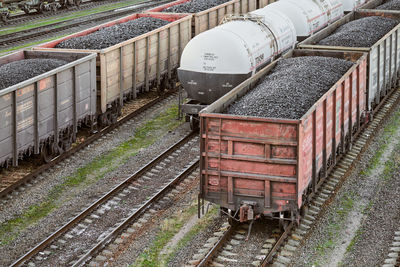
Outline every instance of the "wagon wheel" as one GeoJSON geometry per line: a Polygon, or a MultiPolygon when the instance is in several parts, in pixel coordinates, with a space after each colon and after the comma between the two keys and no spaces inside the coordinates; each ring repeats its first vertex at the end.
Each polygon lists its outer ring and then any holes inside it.
{"type": "Polygon", "coordinates": [[[74,4],[79,8],[81,3],[81,0],[74,0],[74,4]]]}
{"type": "Polygon", "coordinates": [[[9,13],[8,12],[6,13],[1,14],[1,20],[6,24],[8,21],[9,17],[9,13]]]}
{"type": "Polygon", "coordinates": [[[57,9],[57,5],[58,4],[54,3],[50,5],[50,10],[52,13],[56,13],[58,8],[57,9]]]}
{"type": "Polygon", "coordinates": [[[22,8],[22,10],[25,14],[29,14],[30,12],[28,6],[24,5],[22,8]]]}
{"type": "Polygon", "coordinates": [[[41,152],[41,156],[42,160],[46,163],[48,163],[57,156],[55,152],[54,154],[54,149],[52,149],[51,145],[45,145],[42,150],[41,152]]]}
{"type": "Polygon", "coordinates": [[[190,115],[189,121],[190,125],[190,129],[193,131],[198,129],[199,127],[199,122],[198,118],[197,118],[192,115],[190,115]]]}
{"type": "Polygon", "coordinates": [[[46,13],[48,10],[47,11],[45,3],[41,2],[43,3],[40,3],[39,8],[39,13],[46,13]]]}

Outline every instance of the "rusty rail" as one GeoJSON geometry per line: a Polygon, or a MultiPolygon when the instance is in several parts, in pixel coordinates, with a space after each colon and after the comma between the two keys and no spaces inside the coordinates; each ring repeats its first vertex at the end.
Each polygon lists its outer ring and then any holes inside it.
{"type": "Polygon", "coordinates": [[[0,199],[4,197],[13,191],[20,186],[32,180],[36,177],[50,168],[61,162],[87,146],[95,141],[101,137],[109,133],[113,130],[117,128],[136,116],[163,100],[167,97],[171,95],[176,92],[175,90],[170,92],[163,96],[157,98],[148,103],[117,121],[115,124],[108,126],[104,128],[100,131],[90,136],[82,143],[72,148],[59,156],[55,158],[50,162],[41,166],[35,170],[31,173],[20,179],[11,185],[0,192],[0,199]]]}
{"type": "Polygon", "coordinates": [[[230,226],[228,230],[225,232],[223,236],[222,235],[216,244],[215,244],[203,259],[197,266],[198,267],[203,267],[208,266],[209,263],[218,252],[223,246],[234,232],[238,224],[233,225],[235,226],[230,226]]]}
{"type": "Polygon", "coordinates": [[[287,237],[294,225],[294,222],[291,222],[287,227],[273,247],[269,252],[262,262],[260,266],[264,267],[271,265],[269,264],[272,259],[275,255],[287,237]]]}
{"type": "Polygon", "coordinates": [[[118,11],[113,10],[101,12],[87,16],[86,20],[82,21],[82,18],[71,19],[70,21],[66,21],[58,22],[53,24],[42,26],[37,27],[32,29],[24,30],[0,36],[0,46],[8,46],[16,42],[26,41],[33,38],[40,36],[58,32],[89,23],[106,20],[134,13],[139,11],[166,3],[171,2],[171,0],[165,0],[159,1],[155,0],[151,0],[136,4],[135,3],[136,8],[128,8],[118,11]],[[90,16],[104,14],[99,17],[95,18],[90,16]]]}
{"type": "MultiPolygon", "coordinates": [[[[198,132],[191,132],[191,133],[167,149],[154,159],[131,176],[126,179],[107,193],[102,197],[96,201],[86,209],[57,230],[47,238],[40,243],[12,264],[11,266],[20,266],[39,252],[46,247],[57,238],[75,226],[77,223],[90,214],[98,207],[110,199],[114,195],[153,167],[162,160],[170,155],[175,150],[183,144],[187,142],[195,136],[198,132]]],[[[103,244],[110,240],[115,234],[120,232],[124,227],[137,217],[142,211],[155,201],[171,187],[183,178],[187,176],[189,172],[198,166],[199,161],[198,160],[161,190],[153,197],[148,201],[136,212],[122,223],[118,228],[105,238],[77,262],[74,266],[82,261],[82,263],[101,248],[103,244]]]]}
{"type": "Polygon", "coordinates": [[[103,247],[121,233],[125,229],[135,220],[140,216],[142,212],[155,202],[161,198],[164,194],[183,179],[191,174],[197,168],[199,164],[199,160],[198,160],[187,168],[167,185],[155,195],[151,198],[145,203],[134,213],[128,218],[123,221],[120,226],[115,229],[98,243],[88,252],[83,256],[75,263],[74,263],[73,267],[82,266],[86,261],[90,260],[93,256],[100,252],[103,247]]]}

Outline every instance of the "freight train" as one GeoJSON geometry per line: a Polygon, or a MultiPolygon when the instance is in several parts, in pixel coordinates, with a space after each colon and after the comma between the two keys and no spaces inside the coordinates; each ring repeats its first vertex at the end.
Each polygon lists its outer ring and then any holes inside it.
{"type": "MultiPolygon", "coordinates": [[[[83,122],[91,121],[102,126],[113,124],[118,116],[125,101],[135,98],[138,93],[149,91],[152,87],[163,88],[175,88],[177,77],[176,70],[179,65],[181,54],[188,41],[200,33],[217,26],[224,16],[246,12],[273,2],[273,0],[232,0],[218,6],[194,14],[154,13],[152,9],[147,12],[133,15],[104,24],[33,48],[35,50],[69,53],[96,53],[96,63],[86,63],[95,69],[95,79],[81,79],[73,78],[76,84],[77,92],[69,95],[61,94],[54,91],[59,86],[65,86],[61,81],[64,76],[57,71],[43,81],[41,77],[27,89],[17,86],[2,91],[0,96],[7,101],[6,107],[0,111],[2,118],[7,118],[8,122],[7,126],[0,129],[0,143],[6,144],[7,149],[2,149],[0,155],[0,165],[18,164],[18,160],[29,154],[42,154],[44,158],[49,159],[63,152],[74,140],[78,126],[83,121],[75,116],[79,110],[71,107],[79,107],[79,97],[71,98],[74,94],[81,97],[91,96],[90,105],[84,105],[86,113],[88,107],[90,116],[86,117],[83,122]],[[101,50],[73,49],[64,49],[56,48],[57,44],[66,39],[82,36],[95,32],[102,28],[147,16],[164,19],[171,22],[165,26],[134,38],[101,50]],[[45,99],[52,99],[56,95],[57,99],[51,100],[61,102],[46,110],[45,122],[38,120],[40,113],[36,115],[35,110],[40,104],[40,99],[36,99],[35,87],[50,86],[45,99]],[[64,106],[59,106],[65,101],[75,104],[64,111],[64,106]],[[93,105],[92,91],[96,85],[96,100],[93,105]],[[64,126],[62,119],[72,118],[64,126]],[[83,92],[78,88],[84,88],[83,92]],[[91,85],[87,86],[89,80],[91,85]]],[[[24,58],[19,54],[5,58],[3,62],[24,58]]],[[[179,5],[183,0],[179,0],[168,5],[179,5]]],[[[360,1],[352,1],[352,6],[360,1]]],[[[68,75],[73,75],[73,68],[68,75]]],[[[70,81],[67,86],[72,86],[70,81]]]]}
{"type": "Polygon", "coordinates": [[[45,13],[52,11],[57,11],[58,9],[70,7],[75,6],[79,7],[81,0],[51,0],[47,1],[41,0],[0,0],[0,19],[5,22],[8,20],[12,11],[21,10],[27,14],[31,12],[45,13]]]}
{"type": "MultiPolygon", "coordinates": [[[[79,125],[87,125],[94,129],[115,123],[125,102],[136,98],[138,93],[146,92],[153,88],[164,89],[174,89],[177,85],[177,69],[182,50],[193,36],[217,25],[219,21],[225,14],[247,12],[256,9],[256,4],[263,6],[274,0],[232,0],[225,3],[194,14],[155,13],[150,10],[144,13],[135,14],[119,19],[34,47],[33,50],[48,52],[42,54],[25,51],[0,58],[0,65],[23,59],[37,58],[41,55],[50,58],[64,56],[70,64],[0,91],[0,119],[5,122],[0,129],[0,166],[18,165],[19,160],[32,154],[40,154],[46,162],[64,152],[75,140],[79,125]],[[145,17],[169,21],[167,25],[103,49],[73,49],[57,48],[58,44],[65,40],[82,37],[106,28],[145,17]],[[82,53],[96,53],[96,62],[81,59],[76,66],[70,61],[82,53]],[[77,77],[81,72],[86,73],[84,78],[77,77]]],[[[179,0],[168,5],[180,5],[179,0]]]]}
{"type": "MultiPolygon", "coordinates": [[[[376,109],[398,84],[400,73],[400,11],[358,10],[350,13],[318,32],[313,32],[319,25],[307,19],[306,13],[299,12],[299,17],[305,16],[303,24],[292,15],[284,17],[285,7],[273,12],[281,17],[280,30],[266,19],[271,9],[286,1],[282,0],[265,8],[238,18],[229,19],[227,23],[199,35],[191,40],[183,52],[178,75],[190,98],[205,106],[199,113],[201,142],[200,179],[200,198],[217,204],[231,216],[231,220],[248,221],[263,216],[279,220],[283,224],[289,221],[298,221],[301,216],[300,211],[336,163],[337,158],[350,149],[354,137],[365,124],[372,119],[376,109]],[[287,118],[276,116],[233,115],[227,111],[230,107],[259,84],[280,63],[279,53],[293,46],[299,48],[283,54],[284,59],[302,56],[319,56],[340,58],[354,62],[354,66],[316,101],[300,118],[287,118]],[[336,33],[340,26],[351,25],[357,29],[348,33],[345,40],[366,41],[364,33],[374,34],[375,28],[363,28],[358,24],[352,24],[358,20],[366,21],[370,18],[377,20],[388,17],[393,25],[388,31],[378,34],[379,38],[371,44],[354,47],[345,44],[335,45],[321,44],[322,40],[336,33]],[[279,41],[295,39],[290,33],[295,27],[298,38],[299,32],[308,33],[309,37],[299,43],[289,42],[284,46],[279,41]],[[260,36],[267,36],[271,37],[259,41],[260,36]],[[281,22],[287,21],[286,28],[281,22]]],[[[338,33],[333,39],[340,40],[338,33]]],[[[386,1],[377,0],[378,5],[386,1]]],[[[287,106],[297,104],[288,102],[287,106]]]]}
{"type": "Polygon", "coordinates": [[[316,1],[304,0],[282,0],[270,4],[263,8],[240,16],[234,15],[225,17],[223,24],[193,38],[184,49],[178,74],[184,88],[188,95],[189,100],[181,106],[192,126],[196,128],[198,121],[197,113],[207,105],[212,103],[246,79],[250,77],[284,52],[294,47],[297,41],[303,40],[307,37],[314,34],[323,28],[333,23],[344,15],[344,12],[349,12],[365,3],[365,1],[335,0],[320,0],[316,1]]]}
{"type": "MultiPolygon", "coordinates": [[[[254,10],[258,6],[262,7],[275,0],[231,0],[217,6],[192,14],[163,13],[152,10],[122,18],[34,47],[35,51],[47,51],[44,56],[48,58],[64,56],[68,59],[75,59],[77,54],[96,53],[96,62],[81,62],[74,67],[59,68],[22,83],[0,91],[0,119],[6,122],[0,129],[0,166],[17,165],[19,160],[32,154],[39,154],[47,161],[64,152],[75,140],[79,125],[87,125],[94,129],[115,123],[125,102],[136,98],[138,93],[146,92],[153,88],[164,89],[174,89],[177,85],[177,69],[182,51],[192,37],[217,25],[224,16],[233,13],[237,14],[254,10]],[[103,49],[69,49],[56,47],[59,43],[72,38],[79,38],[109,27],[146,17],[168,21],[167,25],[103,49]],[[82,72],[86,74],[85,78],[74,77],[82,72]],[[68,78],[68,82],[63,81],[68,78]]],[[[0,65],[6,63],[26,58],[36,58],[40,55],[25,51],[0,58],[0,65]]],[[[168,4],[168,6],[181,4],[183,0],[179,0],[168,4]]]]}

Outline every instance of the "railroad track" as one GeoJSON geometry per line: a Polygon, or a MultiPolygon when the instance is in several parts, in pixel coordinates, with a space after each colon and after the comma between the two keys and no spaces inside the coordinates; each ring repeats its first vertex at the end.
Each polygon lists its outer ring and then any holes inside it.
{"type": "Polygon", "coordinates": [[[335,195],[343,183],[350,174],[352,169],[373,138],[379,127],[387,117],[391,114],[393,110],[398,104],[400,100],[400,87],[390,95],[376,108],[373,121],[365,126],[356,137],[350,150],[339,159],[335,167],[329,173],[327,178],[319,182],[316,193],[309,197],[310,204],[304,208],[304,215],[298,226],[294,227],[291,233],[288,237],[277,250],[277,253],[268,264],[275,263],[276,265],[285,266],[291,264],[291,257],[309,233],[315,221],[320,215],[324,209],[335,195]]]}
{"type": "MultiPolygon", "coordinates": [[[[95,141],[111,132],[115,129],[137,116],[168,97],[176,93],[175,91],[171,91],[162,96],[154,99],[135,110],[122,117],[114,124],[104,128],[100,130],[100,131],[89,136],[82,142],[72,148],[54,159],[50,163],[44,164],[37,168],[33,168],[30,173],[26,174],[22,173],[21,175],[13,175],[17,177],[10,180],[1,180],[0,189],[0,199],[5,197],[11,193],[18,188],[24,185],[29,183],[37,177],[52,167],[55,166],[64,160],[68,158],[95,141]]],[[[20,171],[18,168],[16,172],[20,171]]],[[[8,175],[11,177],[11,174],[8,175]]]]}
{"type": "Polygon", "coordinates": [[[155,0],[150,1],[146,1],[135,5],[129,8],[117,9],[109,11],[106,11],[78,18],[73,19],[66,21],[59,22],[49,25],[42,26],[30,29],[4,35],[0,35],[0,48],[6,48],[21,43],[25,43],[47,35],[52,35],[56,33],[61,33],[66,34],[71,33],[76,31],[75,27],[81,27],[84,25],[102,22],[120,17],[137,12],[166,3],[171,2],[171,0],[155,0]]]}
{"type": "Polygon", "coordinates": [[[39,265],[59,266],[61,265],[80,266],[90,260],[110,242],[119,236],[122,231],[134,223],[140,216],[151,217],[156,211],[145,212],[151,208],[158,209],[155,205],[159,199],[171,191],[182,181],[193,173],[198,167],[199,162],[198,137],[197,132],[192,132],[162,153],[141,169],[114,188],[64,225],[12,264],[12,266],[19,266],[25,263],[39,265]]]}
{"type": "Polygon", "coordinates": [[[393,241],[391,244],[389,248],[389,252],[386,258],[382,267],[399,267],[400,265],[400,229],[397,230],[399,231],[395,231],[393,241]]]}
{"type": "Polygon", "coordinates": [[[28,13],[30,14],[21,13],[10,16],[9,20],[5,23],[0,20],[0,26],[11,26],[20,24],[30,22],[35,20],[49,18],[58,15],[73,14],[74,12],[91,9],[100,6],[125,2],[124,0],[119,1],[111,0],[92,1],[82,1],[79,7],[73,6],[68,7],[68,9],[60,9],[55,12],[35,13],[28,13]]]}
{"type": "MultiPolygon", "coordinates": [[[[397,89],[384,101],[377,107],[374,116],[374,120],[363,128],[356,137],[352,147],[347,153],[339,158],[336,166],[331,169],[327,178],[319,183],[317,192],[309,198],[310,204],[304,208],[304,215],[298,226],[293,223],[288,225],[284,232],[276,230],[267,234],[267,238],[264,243],[260,252],[255,254],[252,262],[247,262],[246,265],[261,266],[288,266],[291,262],[291,258],[307,236],[316,219],[320,216],[321,212],[334,196],[348,175],[358,159],[371,141],[379,126],[390,115],[392,111],[398,104],[400,100],[400,89],[397,89]]],[[[193,258],[188,264],[194,266],[232,266],[236,263],[235,256],[230,252],[232,244],[243,245],[244,236],[242,224],[237,224],[230,227],[227,222],[204,246],[193,258]]],[[[395,235],[389,255],[385,262],[385,267],[396,267],[400,266],[400,229],[395,235]]]]}
{"type": "Polygon", "coordinates": [[[251,235],[247,236],[248,232],[249,224],[242,224],[236,223],[231,226],[227,223],[226,223],[215,233],[213,238],[208,239],[208,241],[198,253],[194,255],[192,260],[187,264],[200,267],[213,266],[230,266],[241,265],[266,266],[276,253],[293,227],[293,224],[289,224],[285,231],[281,231],[275,221],[259,222],[259,223],[266,224],[264,229],[262,228],[257,231],[254,229],[251,230],[251,235]],[[243,255],[237,252],[242,250],[251,255],[251,262],[242,262],[243,255]],[[199,256],[204,256],[200,261],[199,256]],[[258,235],[258,238],[253,237],[258,235]]]}

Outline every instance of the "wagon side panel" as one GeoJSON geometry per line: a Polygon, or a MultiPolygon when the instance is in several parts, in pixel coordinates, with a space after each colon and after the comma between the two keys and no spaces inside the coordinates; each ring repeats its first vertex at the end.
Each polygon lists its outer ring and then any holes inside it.
{"type": "Polygon", "coordinates": [[[0,125],[0,163],[1,163],[8,159],[12,158],[12,152],[13,148],[12,143],[12,126],[13,122],[12,117],[12,93],[7,94],[0,97],[0,121],[2,122],[0,125]]]}
{"type": "Polygon", "coordinates": [[[219,6],[194,14],[195,35],[215,27],[219,25],[225,15],[230,14],[240,13],[240,5],[239,0],[233,0],[219,6]]]}
{"type": "Polygon", "coordinates": [[[225,117],[221,114],[213,114],[209,116],[202,114],[201,119],[202,128],[201,132],[202,144],[201,148],[202,166],[201,172],[202,186],[202,193],[205,198],[230,209],[237,210],[243,204],[242,200],[251,201],[255,204],[257,212],[268,214],[279,211],[287,210],[294,206],[297,199],[296,193],[297,181],[297,136],[298,132],[296,123],[277,122],[265,120],[246,120],[229,116],[225,117]]]}

